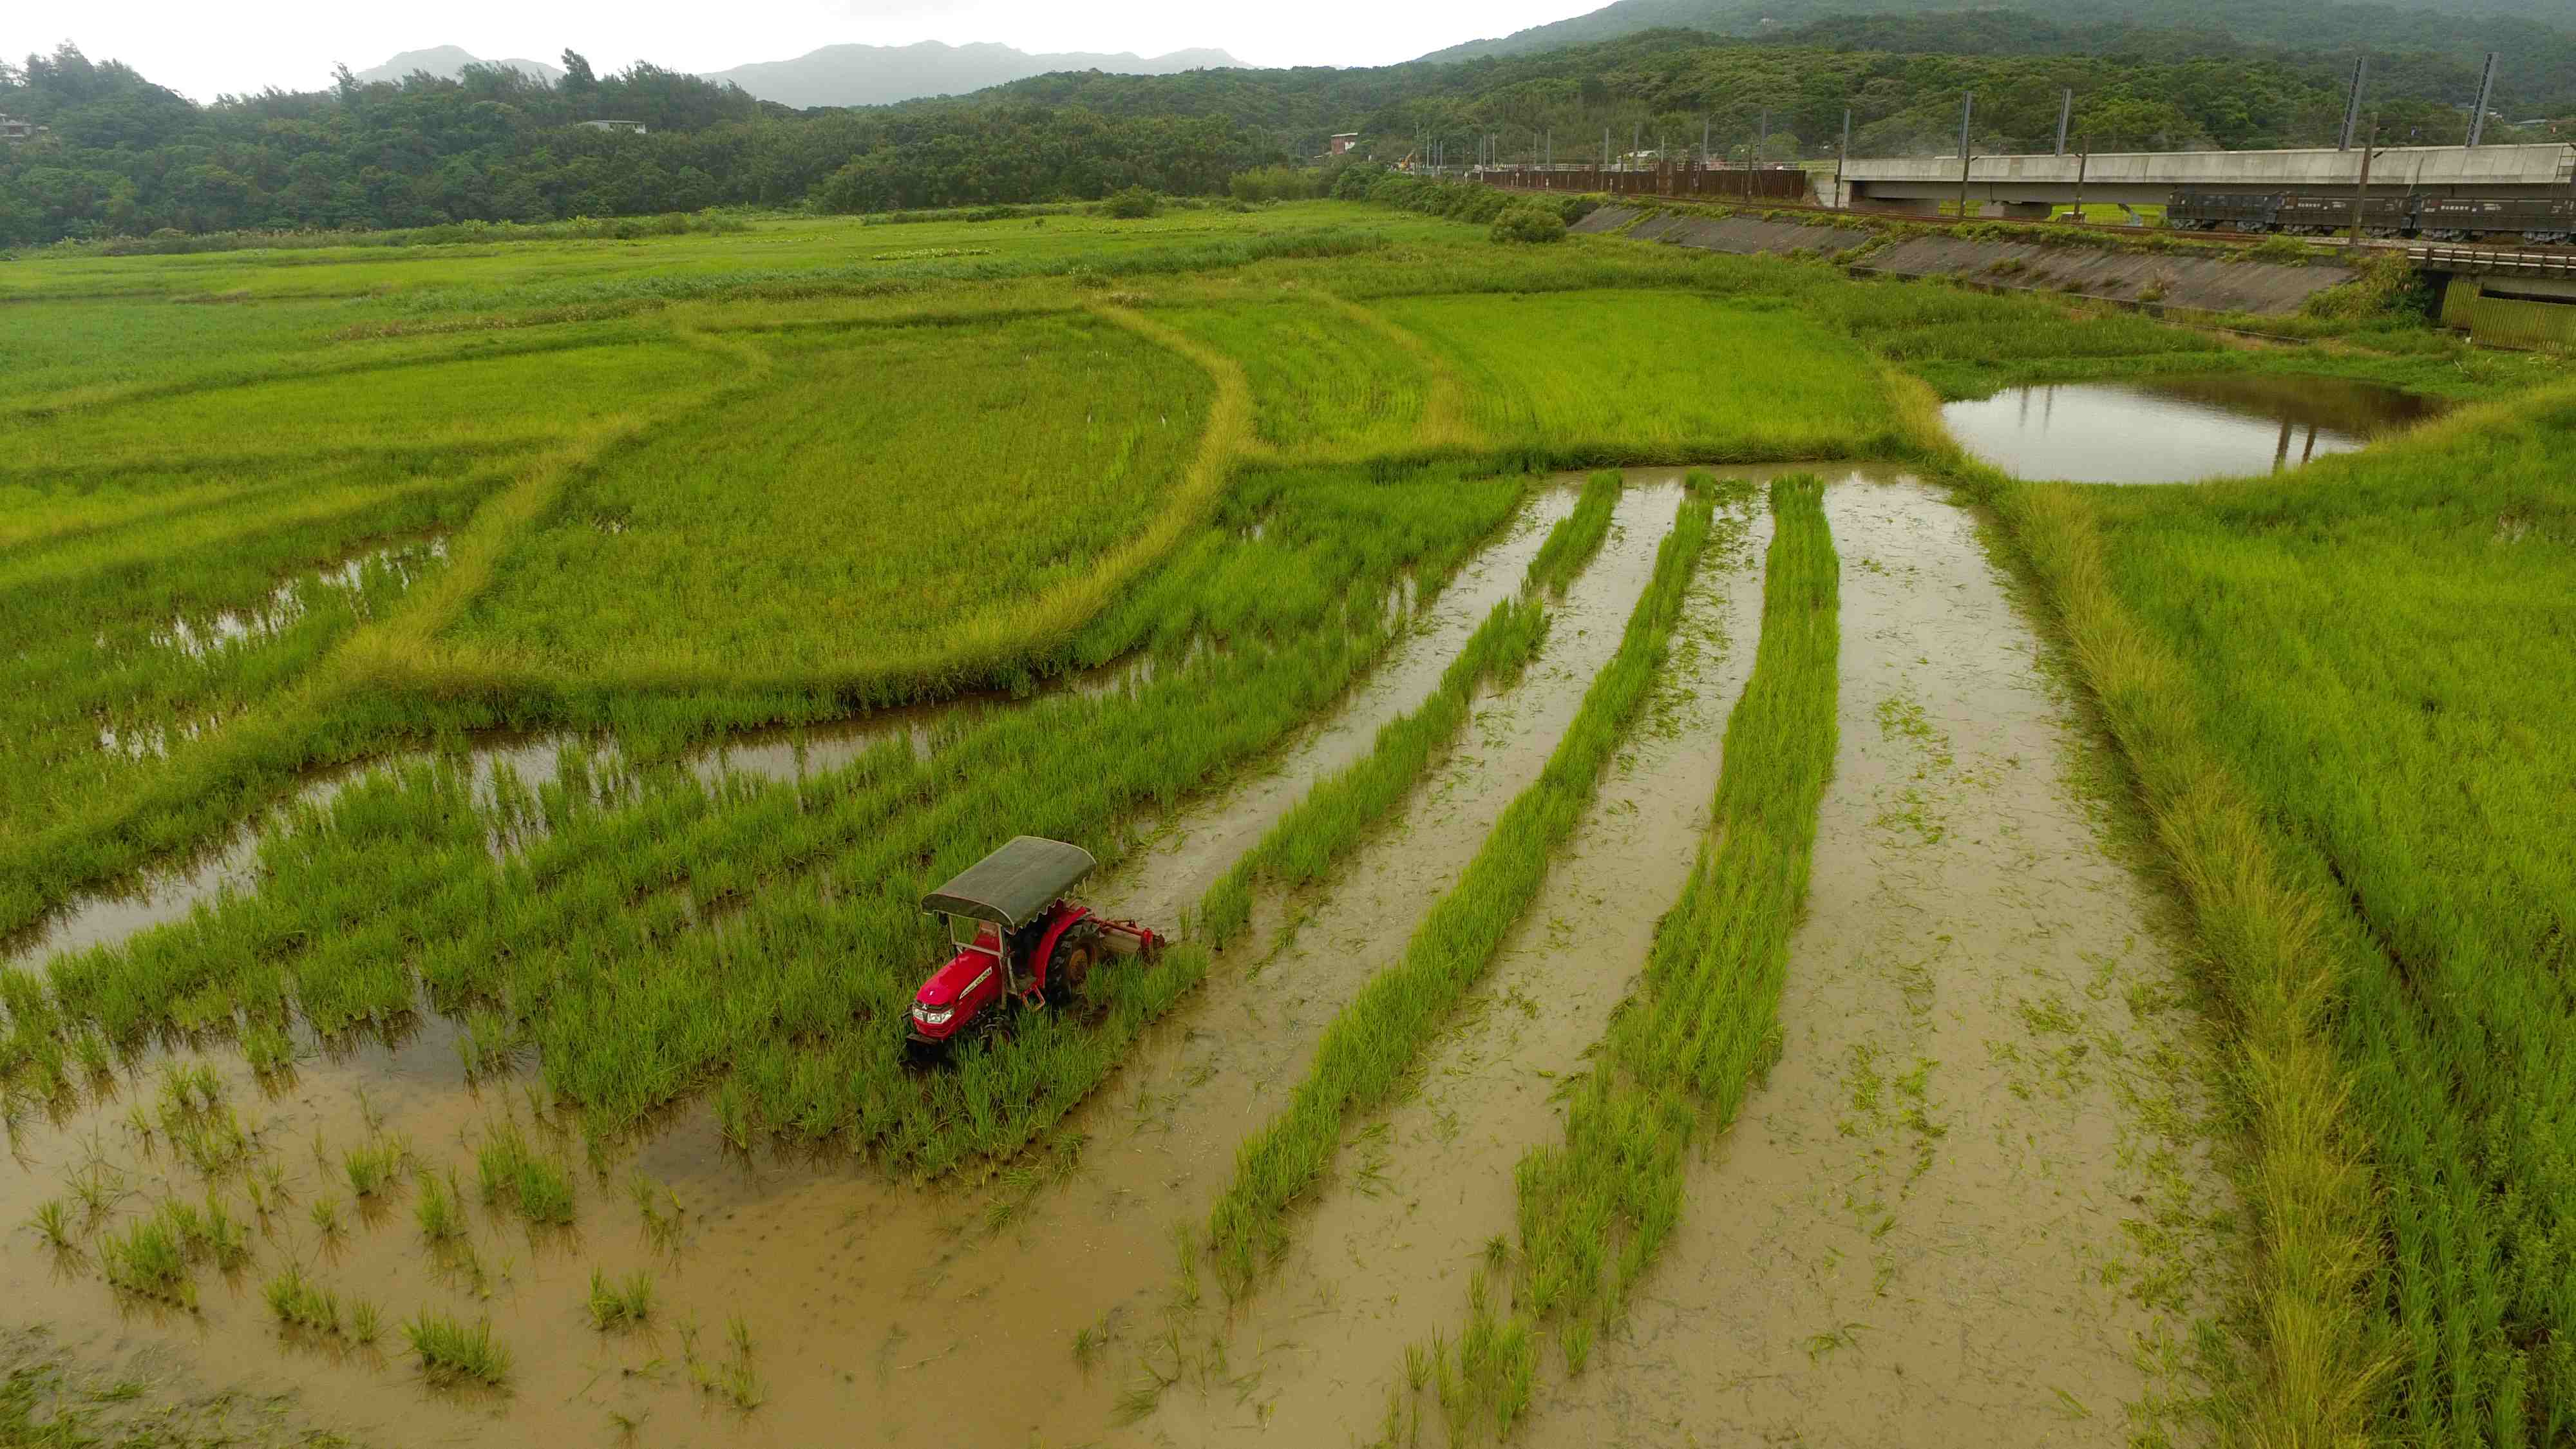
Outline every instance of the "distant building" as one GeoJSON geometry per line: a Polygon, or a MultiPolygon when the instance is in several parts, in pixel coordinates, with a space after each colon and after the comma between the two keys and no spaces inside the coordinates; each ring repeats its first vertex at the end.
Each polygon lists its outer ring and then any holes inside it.
{"type": "Polygon", "coordinates": [[[0,113],[0,141],[14,145],[46,134],[49,128],[38,126],[32,122],[0,113]]]}
{"type": "Polygon", "coordinates": [[[634,134],[646,134],[648,129],[645,123],[629,120],[591,120],[578,123],[583,127],[595,130],[634,134]]]}
{"type": "Polygon", "coordinates": [[[1343,155],[1355,149],[1360,137],[1360,133],[1344,133],[1334,135],[1329,138],[1327,155],[1332,156],[1343,155]]]}

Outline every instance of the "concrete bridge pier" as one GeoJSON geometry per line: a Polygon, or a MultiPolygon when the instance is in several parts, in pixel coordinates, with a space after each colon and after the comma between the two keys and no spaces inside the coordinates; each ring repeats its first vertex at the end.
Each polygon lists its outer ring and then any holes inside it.
{"type": "Polygon", "coordinates": [[[2055,207],[2051,202],[2000,201],[1989,200],[1978,205],[1977,216],[1982,219],[1998,219],[2016,221],[2046,221],[2055,207]]]}

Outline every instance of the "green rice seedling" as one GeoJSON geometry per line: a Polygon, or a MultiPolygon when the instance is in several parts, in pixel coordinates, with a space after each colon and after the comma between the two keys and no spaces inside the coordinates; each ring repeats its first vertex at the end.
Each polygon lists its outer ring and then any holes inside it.
{"type": "Polygon", "coordinates": [[[531,1144],[516,1122],[506,1122],[489,1130],[477,1153],[481,1195],[488,1206],[511,1206],[532,1224],[550,1226],[568,1225],[575,1219],[577,1196],[569,1167],[531,1144]]]}
{"type": "Polygon", "coordinates": [[[1523,588],[1528,593],[1560,593],[1597,554],[1606,538],[1625,482],[1621,474],[1613,470],[1593,473],[1587,480],[1574,511],[1553,529],[1527,567],[1523,588]]]}
{"type": "Polygon", "coordinates": [[[244,1055],[254,1070],[263,1076],[274,1076],[292,1069],[296,1057],[291,1036],[282,1024],[269,1021],[258,1021],[245,1028],[242,1040],[244,1055]]]}
{"type": "Polygon", "coordinates": [[[185,1241],[168,1216],[158,1214],[137,1221],[120,1233],[110,1233],[101,1240],[100,1259],[109,1283],[133,1294],[193,1309],[196,1302],[196,1291],[185,1241]]]}
{"type": "Polygon", "coordinates": [[[123,1172],[103,1160],[93,1160],[72,1178],[71,1187],[87,1221],[93,1225],[107,1216],[130,1191],[123,1172]]]}
{"type": "Polygon", "coordinates": [[[379,1137],[343,1153],[342,1164],[345,1177],[354,1195],[362,1202],[384,1196],[398,1190],[410,1158],[408,1146],[400,1140],[379,1137]]]}
{"type": "Polygon", "coordinates": [[[113,1053],[104,1035],[95,1031],[82,1031],[73,1038],[73,1055],[84,1075],[94,1084],[112,1082],[115,1071],[113,1053]]]}
{"type": "Polygon", "coordinates": [[[250,1226],[233,1215],[220,1199],[210,1195],[201,1216],[199,1246],[221,1271],[231,1272],[246,1264],[250,1256],[250,1226]]]}
{"type": "Polygon", "coordinates": [[[1727,724],[1721,775],[1709,830],[1683,894],[1657,932],[1639,996],[1617,1012],[1599,1054],[1609,1068],[1590,1072],[1569,1099],[1565,1143],[1536,1148],[1517,1167],[1519,1246],[1488,1258],[1515,1269],[1515,1310],[1495,1313],[1481,1272],[1472,1284],[1454,1405],[1443,1389],[1452,1422],[1506,1431],[1530,1402],[1540,1324],[1554,1319],[1570,1373],[1583,1370],[1595,1331],[1611,1325],[1675,1221],[1688,1152],[1697,1134],[1728,1126],[1773,1042],[1790,932],[1803,906],[1820,801],[1837,743],[1839,569],[1816,478],[1793,476],[1772,483],[1773,538],[1766,566],[1762,631],[1752,675],[1727,724]]]}
{"type": "Polygon", "coordinates": [[[326,1194],[314,1199],[309,1208],[309,1215],[316,1228],[327,1238],[335,1238],[346,1229],[337,1199],[326,1194]]]}
{"type": "Polygon", "coordinates": [[[362,1346],[371,1346],[379,1340],[381,1328],[380,1309],[368,1300],[355,1300],[349,1306],[349,1334],[352,1341],[362,1346]]]}
{"type": "Polygon", "coordinates": [[[290,1265],[285,1271],[269,1281],[264,1290],[264,1297],[273,1316],[282,1324],[317,1334],[338,1335],[342,1328],[340,1307],[336,1294],[313,1283],[299,1267],[290,1265]]]}
{"type": "Polygon", "coordinates": [[[637,1208],[646,1239],[658,1250],[668,1252],[676,1250],[685,1214],[674,1191],[666,1185],[657,1183],[638,1171],[629,1181],[630,1196],[637,1208]]]}
{"type": "Polygon", "coordinates": [[[405,1324],[405,1338],[425,1375],[436,1381],[473,1380],[496,1388],[507,1384],[512,1360],[507,1347],[495,1338],[488,1317],[468,1325],[446,1314],[424,1309],[405,1324]]]}
{"type": "Polygon", "coordinates": [[[218,1102],[194,1113],[164,1117],[163,1130],[176,1158],[208,1180],[228,1176],[244,1168],[258,1155],[257,1143],[229,1103],[218,1102]]]}
{"type": "Polygon", "coordinates": [[[38,1207],[29,1224],[57,1252],[77,1251],[77,1239],[69,1207],[60,1199],[49,1199],[38,1207]]]}
{"type": "Polygon", "coordinates": [[[464,1236],[467,1227],[452,1172],[444,1176],[433,1173],[423,1173],[415,1203],[415,1216],[424,1241],[434,1249],[449,1245],[464,1236]]]}
{"type": "Polygon", "coordinates": [[[594,1328],[602,1332],[640,1327],[648,1321],[652,1312],[653,1286],[650,1273],[641,1269],[614,1283],[601,1271],[594,1268],[586,1301],[586,1308],[594,1328]]]}
{"type": "Polygon", "coordinates": [[[1652,576],[1632,613],[1618,651],[1587,691],[1581,707],[1538,779],[1508,805],[1473,861],[1421,922],[1400,960],[1371,979],[1327,1028],[1309,1069],[1284,1110],[1239,1148],[1234,1176],[1209,1215],[1207,1240],[1229,1295],[1240,1297],[1282,1249],[1288,1208],[1320,1178],[1339,1147],[1349,1115],[1382,1103],[1400,1085],[1413,1060],[1484,971],[1502,940],[1545,879],[1552,853],[1577,825],[1599,778],[1653,685],[1708,534],[1713,507],[1705,493],[1693,493],[1659,550],[1652,576]]]}

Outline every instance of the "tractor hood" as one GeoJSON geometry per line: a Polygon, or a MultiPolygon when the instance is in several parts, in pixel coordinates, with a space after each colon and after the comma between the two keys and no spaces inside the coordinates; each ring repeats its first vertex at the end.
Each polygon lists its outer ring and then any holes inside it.
{"type": "Polygon", "coordinates": [[[922,1006],[936,1008],[952,1006],[960,1000],[983,973],[999,969],[994,956],[983,950],[961,948],[926,980],[917,993],[915,1001],[922,1006]]]}

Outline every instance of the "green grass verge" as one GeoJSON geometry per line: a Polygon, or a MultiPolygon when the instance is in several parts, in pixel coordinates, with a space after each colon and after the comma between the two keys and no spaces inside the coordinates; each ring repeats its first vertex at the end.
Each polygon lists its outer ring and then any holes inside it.
{"type": "Polygon", "coordinates": [[[1430,910],[1397,962],[1373,978],[1330,1024],[1290,1105],[1238,1150],[1235,1178],[1209,1215],[1208,1248],[1230,1294],[1241,1296],[1285,1244],[1287,1212],[1325,1173],[1350,1117],[1391,1100],[1418,1057],[1474,984],[1545,879],[1554,852],[1571,833],[1665,659],[1670,634],[1709,532],[1714,502],[1696,488],[1658,553],[1652,578],[1630,617],[1618,652],[1589,688],[1576,718],[1536,780],[1511,802],[1460,879],[1430,910]]]}

